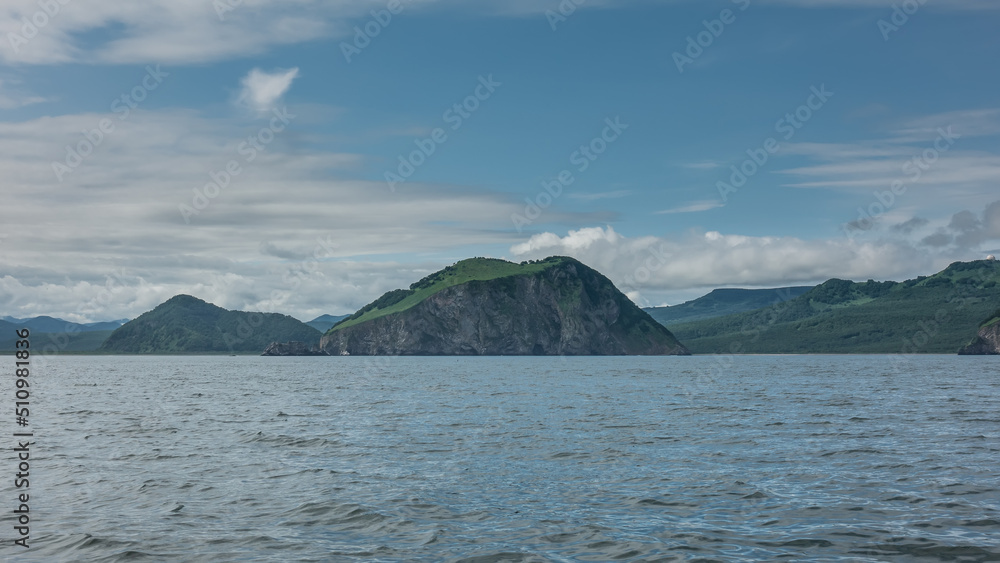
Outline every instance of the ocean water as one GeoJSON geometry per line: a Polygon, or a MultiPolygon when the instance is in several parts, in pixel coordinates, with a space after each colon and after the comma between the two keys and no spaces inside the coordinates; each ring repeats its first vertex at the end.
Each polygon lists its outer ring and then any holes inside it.
{"type": "MultiPolygon", "coordinates": [[[[13,546],[13,412],[9,418],[2,472],[2,558],[17,561],[1000,561],[1000,357],[927,356],[899,365],[886,356],[758,356],[748,357],[492,358],[55,357],[32,374],[31,549],[13,546]]],[[[3,383],[3,396],[13,401],[10,382],[3,383]]]]}

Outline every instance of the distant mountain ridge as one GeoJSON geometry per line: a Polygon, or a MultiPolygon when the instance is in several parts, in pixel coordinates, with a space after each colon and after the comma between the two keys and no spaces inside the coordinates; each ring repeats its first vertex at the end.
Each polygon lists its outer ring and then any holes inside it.
{"type": "Polygon", "coordinates": [[[48,333],[73,332],[89,332],[114,330],[129,321],[127,319],[112,321],[88,323],[76,323],[48,316],[41,316],[30,318],[17,318],[7,316],[0,317],[0,321],[21,328],[27,328],[32,331],[48,333]]]}
{"type": "Polygon", "coordinates": [[[644,308],[654,319],[667,327],[684,322],[690,322],[751,311],[793,299],[811,290],[813,286],[797,286],[772,289],[732,289],[728,288],[716,289],[704,296],[675,306],[644,308]]]}
{"type": "Polygon", "coordinates": [[[670,329],[695,353],[955,353],[970,340],[981,321],[1000,306],[1000,261],[979,260],[971,262],[955,262],[939,273],[902,282],[856,282],[832,279],[791,300],[752,311],[697,321],[671,324],[670,329]]]}
{"type": "MultiPolygon", "coordinates": [[[[656,327],[669,326],[669,338],[679,346],[678,338],[694,353],[953,353],[971,341],[975,346],[963,348],[963,353],[992,353],[991,342],[1000,342],[1000,263],[993,261],[955,262],[939,273],[902,282],[856,282],[834,279],[812,288],[794,287],[765,290],[718,289],[702,297],[676,306],[639,311],[648,318],[659,317],[656,327]],[[724,314],[763,303],[763,308],[724,314]]],[[[477,259],[460,262],[411,285],[410,289],[390,292],[350,316],[323,315],[306,324],[284,315],[228,311],[190,296],[177,296],[144,315],[145,330],[118,325],[115,331],[101,329],[122,321],[80,324],[46,316],[23,319],[0,316],[0,352],[14,350],[15,330],[26,326],[32,330],[32,347],[57,352],[148,353],[258,353],[272,343],[302,342],[308,349],[319,345],[324,328],[330,335],[375,321],[382,323],[381,334],[366,327],[368,337],[385,337],[386,325],[400,321],[394,315],[425,305],[430,299],[475,300],[496,308],[503,299],[496,286],[517,294],[517,284],[538,275],[557,266],[578,265],[585,274],[588,268],[571,258],[554,257],[547,260],[517,264],[501,260],[477,259]],[[475,284],[494,281],[496,287],[487,291],[475,284]],[[445,292],[461,285],[464,289],[445,292]]],[[[597,307],[590,294],[601,295],[605,303],[615,303],[640,327],[643,319],[628,312],[603,285],[608,280],[595,271],[588,292],[581,283],[563,296],[557,290],[549,295],[562,309],[586,292],[589,306],[597,307]]],[[[557,334],[563,327],[549,318],[546,330],[557,334]]],[[[506,301],[506,311],[494,311],[502,317],[519,305],[506,301]]],[[[351,352],[352,347],[333,347],[327,353],[351,352]]],[[[561,290],[567,276],[549,289],[561,290]]],[[[551,337],[539,351],[544,353],[552,344],[551,337]]],[[[464,352],[487,350],[481,344],[464,352]]]]}
{"type": "Polygon", "coordinates": [[[321,335],[319,331],[289,316],[273,313],[255,313],[227,310],[188,295],[178,295],[114,331],[100,348],[99,352],[135,354],[196,353],[259,353],[274,341],[298,341],[316,345],[321,335]]]}
{"type": "Polygon", "coordinates": [[[111,333],[128,320],[88,323],[75,323],[48,316],[42,316],[22,319],[6,316],[0,319],[0,352],[15,351],[15,344],[18,339],[15,331],[25,328],[29,329],[33,348],[42,353],[89,352],[96,350],[111,333]]]}
{"type": "Polygon", "coordinates": [[[603,275],[572,258],[552,257],[545,260],[517,263],[497,259],[477,258],[461,261],[412,284],[409,289],[388,292],[327,332],[321,342],[322,350],[331,355],[682,355],[690,353],[669,331],[636,306],[603,275]]]}
{"type": "Polygon", "coordinates": [[[323,334],[339,322],[349,317],[351,315],[342,315],[338,316],[330,315],[323,315],[305,323],[306,324],[316,329],[323,334]]]}

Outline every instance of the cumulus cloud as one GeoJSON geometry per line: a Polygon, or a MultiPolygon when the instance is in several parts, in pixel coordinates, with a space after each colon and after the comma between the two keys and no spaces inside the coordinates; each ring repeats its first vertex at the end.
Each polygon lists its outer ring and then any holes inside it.
{"type": "Polygon", "coordinates": [[[185,272],[175,276],[163,276],[158,273],[149,279],[136,275],[137,269],[129,266],[104,272],[103,279],[69,282],[65,280],[29,281],[10,275],[0,276],[0,313],[19,318],[50,315],[74,322],[131,318],[151,309],[177,294],[189,294],[229,309],[249,311],[280,312],[307,321],[324,314],[349,314],[387,291],[407,286],[443,266],[435,263],[402,264],[394,262],[338,261],[333,263],[314,263],[309,261],[254,263],[235,261],[229,264],[230,271],[207,270],[194,277],[185,272]]]}
{"type": "Polygon", "coordinates": [[[947,228],[954,234],[954,243],[958,248],[967,249],[976,248],[988,241],[1000,240],[1000,201],[994,201],[979,215],[967,211],[954,214],[947,228]]]}
{"type": "Polygon", "coordinates": [[[510,247],[512,254],[520,259],[537,259],[552,255],[570,255],[606,274],[637,303],[644,306],[660,302],[663,298],[692,288],[741,287],[768,287],[818,283],[831,278],[864,279],[902,279],[942,268],[959,258],[947,253],[929,253],[927,249],[902,241],[856,242],[846,238],[827,240],[805,240],[793,237],[752,237],[715,232],[693,233],[674,238],[654,237],[626,238],[609,226],[579,229],[562,236],[552,233],[537,234],[527,241],[510,247]]]}
{"type": "MultiPolygon", "coordinates": [[[[782,155],[805,158],[807,164],[776,171],[791,179],[785,187],[832,190],[856,196],[855,213],[844,217],[844,230],[856,234],[882,234],[903,232],[890,226],[917,216],[979,208],[988,204],[995,198],[995,187],[1000,181],[1000,155],[982,149],[984,137],[1000,138],[1000,108],[955,111],[906,119],[895,124],[882,138],[845,143],[791,143],[782,147],[782,155]],[[952,205],[952,209],[942,209],[942,200],[952,205]]],[[[926,240],[929,245],[939,247],[951,244],[935,234],[926,240]]],[[[977,242],[966,236],[962,247],[970,248],[977,242]]]]}
{"type": "MultiPolygon", "coordinates": [[[[939,269],[951,261],[979,256],[973,244],[1000,238],[1000,202],[957,217],[911,222],[912,234],[941,227],[945,234],[938,249],[897,240],[806,240],[789,237],[751,237],[713,232],[670,237],[625,237],[610,227],[583,228],[564,235],[547,232],[524,240],[510,228],[509,216],[523,208],[512,195],[471,188],[424,185],[390,194],[383,183],[342,179],[364,159],[358,155],[300,149],[280,134],[236,177],[187,223],[180,212],[228,161],[241,158],[236,146],[256,128],[236,119],[207,117],[191,110],[136,110],[116,126],[97,149],[60,181],[51,165],[65,160],[65,150],[103,118],[118,119],[115,115],[88,114],[48,117],[0,125],[0,175],[4,193],[32,193],[15,206],[0,206],[0,313],[17,317],[51,314],[80,322],[133,317],[178,293],[190,293],[228,308],[284,312],[304,319],[353,311],[388,290],[406,286],[446,264],[428,260],[397,264],[393,256],[453,252],[462,245],[502,245],[518,260],[567,253],[605,273],[642,305],[662,302],[666,296],[734,285],[761,287],[819,282],[831,277],[903,279],[939,269]]],[[[582,215],[553,216],[580,225],[582,215]]]]}
{"type": "MultiPolygon", "coordinates": [[[[948,249],[955,252],[983,251],[986,244],[1000,240],[1000,201],[994,201],[986,206],[984,210],[979,214],[966,210],[953,214],[947,222],[922,239],[922,243],[928,246],[939,249],[948,249]]],[[[930,222],[923,219],[925,225],[930,222]]]]}
{"type": "Polygon", "coordinates": [[[237,103],[260,113],[270,112],[289,89],[299,74],[298,67],[283,71],[279,70],[269,74],[255,67],[241,81],[242,89],[237,103]]]}
{"type": "Polygon", "coordinates": [[[907,235],[911,234],[915,231],[924,227],[931,223],[929,220],[921,217],[914,217],[904,222],[894,225],[890,228],[893,232],[907,235]]]}

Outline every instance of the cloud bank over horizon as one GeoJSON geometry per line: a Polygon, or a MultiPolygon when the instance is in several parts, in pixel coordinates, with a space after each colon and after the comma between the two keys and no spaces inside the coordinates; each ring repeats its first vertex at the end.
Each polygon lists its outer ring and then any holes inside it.
{"type": "Polygon", "coordinates": [[[556,254],[572,255],[607,275],[642,306],[681,302],[720,287],[769,287],[818,283],[833,277],[898,280],[933,273],[955,261],[981,258],[1000,249],[1000,118],[994,73],[988,73],[1000,4],[976,0],[921,5],[887,38],[878,21],[892,17],[893,8],[878,0],[772,0],[724,2],[710,8],[692,0],[587,2],[566,13],[554,30],[546,13],[559,6],[522,0],[402,0],[397,9],[370,0],[228,1],[158,0],[137,4],[51,0],[49,14],[34,0],[12,0],[0,12],[0,191],[6,202],[0,211],[0,316],[52,315],[83,322],[134,317],[181,292],[230,308],[286,313],[307,320],[321,314],[345,314],[460,259],[478,255],[530,260],[556,254]],[[717,184],[755,155],[781,119],[797,125],[736,192],[720,199],[717,184]],[[820,110],[801,105],[822,84],[837,93],[820,110]],[[671,60],[675,51],[695,55],[696,62],[680,73],[671,60]],[[611,143],[602,131],[610,119],[625,124],[611,143]],[[738,18],[722,25],[720,9],[736,7],[738,18]],[[403,171],[406,180],[389,187],[385,176],[403,171]],[[484,95],[483,76],[499,86],[484,95]],[[804,106],[810,118],[794,122],[804,106]],[[358,52],[345,58],[343,44],[358,52]]]}

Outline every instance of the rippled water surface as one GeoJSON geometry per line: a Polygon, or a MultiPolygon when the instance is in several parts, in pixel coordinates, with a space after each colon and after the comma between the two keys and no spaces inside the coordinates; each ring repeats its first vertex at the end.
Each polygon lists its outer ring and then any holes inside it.
{"type": "MultiPolygon", "coordinates": [[[[13,561],[742,561],[1000,561],[1000,358],[930,356],[896,367],[888,356],[738,357],[724,367],[716,358],[410,358],[58,357],[33,376],[31,495],[31,550],[11,547],[12,478],[3,477],[3,557],[13,561]]],[[[1,470],[12,477],[14,466],[9,450],[1,470]]]]}

